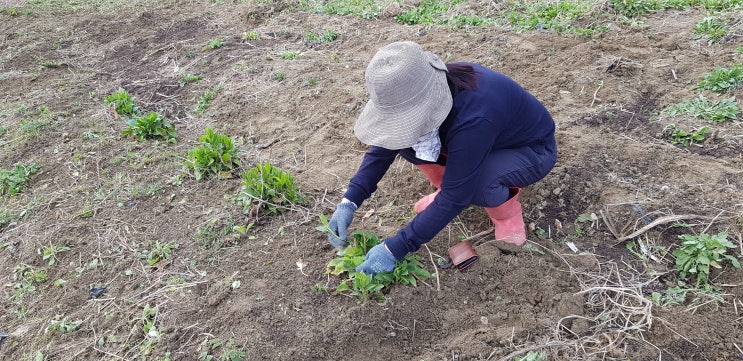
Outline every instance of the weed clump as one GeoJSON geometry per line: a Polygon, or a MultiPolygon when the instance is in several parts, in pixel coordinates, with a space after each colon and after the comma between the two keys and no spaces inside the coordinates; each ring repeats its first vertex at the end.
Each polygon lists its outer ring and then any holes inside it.
{"type": "MultiPolygon", "coordinates": [[[[386,297],[382,291],[385,287],[396,284],[417,286],[418,280],[426,280],[432,275],[425,269],[417,255],[409,254],[402,260],[398,261],[392,272],[382,272],[373,276],[360,272],[356,272],[356,267],[364,262],[366,253],[373,247],[381,243],[380,238],[371,232],[364,230],[357,230],[350,235],[349,246],[341,253],[340,257],[334,258],[328,263],[326,273],[336,275],[345,275],[336,288],[336,293],[357,297],[360,302],[374,299],[383,301],[386,297]]],[[[325,231],[329,229],[326,225],[318,226],[318,230],[325,231]]]]}
{"type": "Polygon", "coordinates": [[[302,202],[303,196],[290,173],[274,166],[268,161],[263,164],[259,164],[245,171],[242,176],[242,186],[236,197],[236,201],[242,205],[244,214],[255,214],[259,212],[272,215],[278,214],[290,208],[291,206],[302,202]]]}
{"type": "Polygon", "coordinates": [[[195,178],[199,180],[209,175],[219,174],[223,172],[229,172],[241,166],[241,161],[237,155],[238,149],[231,138],[223,134],[216,132],[210,128],[206,128],[205,133],[198,140],[201,144],[195,147],[187,153],[187,158],[184,164],[186,168],[194,171],[195,178]]]}
{"type": "Polygon", "coordinates": [[[159,137],[165,138],[167,142],[176,143],[176,133],[174,125],[168,121],[165,117],[155,112],[149,112],[149,113],[127,120],[128,129],[124,130],[122,133],[123,136],[132,136],[139,140],[144,140],[148,138],[159,137]]]}
{"type": "Polygon", "coordinates": [[[21,193],[26,185],[30,180],[31,177],[40,170],[41,166],[35,163],[33,163],[26,166],[17,163],[12,169],[0,169],[0,195],[8,195],[12,196],[21,193]]]}

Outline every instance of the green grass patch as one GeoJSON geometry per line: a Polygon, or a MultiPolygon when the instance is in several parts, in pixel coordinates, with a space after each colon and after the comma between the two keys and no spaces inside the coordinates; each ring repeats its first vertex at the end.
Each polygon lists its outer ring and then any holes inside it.
{"type": "Polygon", "coordinates": [[[727,34],[729,30],[729,26],[718,18],[714,16],[708,16],[696,23],[693,29],[693,38],[706,40],[708,44],[712,44],[716,42],[727,34]]]}
{"type": "Polygon", "coordinates": [[[336,0],[332,1],[316,0],[299,0],[299,9],[312,12],[333,15],[354,15],[364,19],[369,19],[378,18],[384,5],[383,2],[375,0],[336,0]]]}
{"type": "Polygon", "coordinates": [[[524,30],[529,30],[542,29],[554,31],[559,33],[570,32],[586,35],[592,34],[596,29],[595,27],[583,28],[574,26],[574,21],[590,13],[594,1],[571,1],[561,0],[556,2],[550,1],[518,2],[509,2],[511,10],[508,16],[508,22],[517,29],[524,30]]]}
{"type": "Polygon", "coordinates": [[[314,43],[319,44],[329,43],[337,39],[338,35],[338,32],[332,29],[327,29],[319,33],[309,32],[305,34],[305,40],[310,43],[314,43]]]}
{"type": "Polygon", "coordinates": [[[709,73],[705,73],[702,78],[694,88],[694,90],[707,90],[719,93],[723,93],[730,92],[739,87],[743,84],[743,64],[738,64],[728,68],[717,67],[715,71],[709,73]]]}
{"type": "Polygon", "coordinates": [[[669,106],[661,111],[661,116],[668,116],[687,115],[706,120],[711,123],[717,123],[737,119],[739,109],[735,97],[732,97],[718,101],[710,100],[700,94],[698,98],[687,100],[681,103],[669,106]]]}

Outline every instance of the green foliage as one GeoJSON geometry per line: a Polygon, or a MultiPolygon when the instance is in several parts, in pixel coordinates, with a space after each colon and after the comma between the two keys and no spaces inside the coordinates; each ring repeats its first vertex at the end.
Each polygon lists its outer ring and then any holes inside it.
{"type": "Polygon", "coordinates": [[[707,40],[708,44],[711,44],[717,41],[726,35],[729,29],[728,25],[717,18],[713,16],[708,16],[696,23],[693,30],[694,38],[707,40]]]}
{"type": "Polygon", "coordinates": [[[162,260],[171,258],[174,250],[178,249],[180,245],[169,242],[164,242],[150,240],[147,244],[147,249],[143,250],[140,254],[140,258],[146,260],[148,266],[154,266],[162,260]]]}
{"type": "Polygon", "coordinates": [[[685,146],[690,146],[691,144],[698,143],[702,142],[705,138],[705,134],[709,133],[710,129],[707,127],[703,127],[697,130],[693,131],[687,131],[680,129],[674,124],[670,124],[665,128],[666,132],[670,132],[669,136],[671,143],[676,144],[681,144],[685,146]]]}
{"type": "Polygon", "coordinates": [[[203,114],[211,104],[211,103],[216,95],[223,87],[219,84],[208,90],[203,94],[201,95],[196,108],[194,111],[199,114],[203,114]]]}
{"type": "Polygon", "coordinates": [[[594,1],[573,1],[561,0],[556,2],[546,2],[542,1],[513,3],[512,9],[508,16],[508,20],[510,24],[520,29],[524,30],[545,29],[555,31],[559,33],[566,32],[573,32],[590,34],[593,30],[589,29],[576,29],[573,25],[573,21],[589,13],[592,5],[594,1]]]}
{"type": "Polygon", "coordinates": [[[435,0],[423,0],[418,6],[400,14],[395,17],[395,20],[404,24],[411,25],[423,24],[424,25],[434,25],[446,23],[446,20],[442,18],[442,15],[448,11],[454,6],[462,2],[462,0],[447,0],[443,1],[435,0]]]}
{"type": "Polygon", "coordinates": [[[303,196],[295,182],[293,177],[287,172],[270,164],[267,160],[264,164],[259,164],[245,171],[242,176],[242,186],[236,197],[237,202],[242,205],[244,213],[249,214],[259,211],[265,214],[278,214],[289,208],[293,204],[301,203],[303,196]]]}
{"type": "Polygon", "coordinates": [[[32,163],[27,166],[16,163],[12,169],[4,169],[0,168],[0,195],[9,195],[13,196],[22,192],[24,187],[30,180],[31,176],[38,172],[41,166],[35,163],[32,163]]]}
{"type": "Polygon", "coordinates": [[[122,132],[122,136],[131,136],[141,141],[148,138],[161,137],[172,143],[176,143],[176,133],[174,125],[168,121],[165,117],[155,112],[149,112],[147,114],[128,119],[127,122],[128,128],[122,132]]]}
{"type": "Polygon", "coordinates": [[[190,150],[184,163],[187,169],[192,169],[197,180],[201,179],[205,176],[231,171],[241,165],[241,161],[237,156],[238,148],[235,147],[231,138],[215,131],[210,128],[206,128],[205,133],[198,139],[201,144],[190,150]]]}
{"type": "Polygon", "coordinates": [[[219,38],[213,38],[212,40],[211,38],[207,45],[204,46],[202,50],[204,51],[208,50],[212,50],[220,48],[223,46],[223,41],[219,38]]]}
{"type": "MultiPolygon", "coordinates": [[[[357,297],[360,302],[373,299],[379,300],[384,298],[382,291],[385,287],[395,284],[410,285],[417,286],[417,281],[430,278],[430,273],[424,268],[417,255],[409,254],[402,260],[398,262],[392,272],[382,272],[372,277],[362,272],[356,272],[356,267],[362,263],[368,250],[381,242],[378,236],[368,231],[361,231],[357,230],[350,235],[349,246],[342,252],[341,256],[333,259],[328,263],[326,273],[337,275],[346,275],[347,278],[342,279],[336,289],[336,293],[357,297]]],[[[321,226],[317,230],[325,230],[321,226]]]]}
{"type": "Polygon", "coordinates": [[[235,347],[234,339],[231,339],[224,343],[217,339],[206,339],[201,346],[202,349],[206,348],[207,350],[201,352],[198,357],[198,361],[241,361],[245,360],[246,354],[242,349],[235,347]],[[214,354],[216,350],[220,351],[219,359],[215,358],[214,354]]]}
{"type": "Polygon", "coordinates": [[[203,79],[203,77],[197,75],[189,74],[184,74],[181,78],[179,85],[181,88],[185,86],[187,84],[199,81],[203,79]]]}
{"type": "Polygon", "coordinates": [[[242,37],[243,42],[248,41],[256,41],[260,39],[260,36],[258,32],[254,31],[248,31],[243,34],[243,39],[242,37]]]}
{"type": "Polygon", "coordinates": [[[384,3],[377,0],[332,0],[328,1],[322,0],[299,0],[299,8],[303,10],[318,13],[322,13],[330,15],[354,15],[364,19],[368,19],[377,18],[381,12],[384,3]]]}
{"type": "Polygon", "coordinates": [[[37,249],[37,253],[42,256],[43,260],[47,261],[50,266],[54,265],[58,261],[57,257],[59,253],[71,250],[70,248],[64,245],[50,245],[39,249],[37,249]]]}
{"type": "Polygon", "coordinates": [[[115,112],[121,116],[132,117],[139,114],[139,109],[135,103],[135,99],[130,95],[123,88],[119,88],[117,91],[107,96],[104,100],[105,105],[113,106],[115,112]]]}
{"type": "Polygon", "coordinates": [[[686,234],[678,236],[682,241],[680,247],[672,252],[676,259],[676,267],[680,274],[680,279],[685,280],[692,275],[696,277],[696,289],[710,289],[709,280],[710,267],[717,268],[721,268],[723,263],[727,260],[736,268],[740,268],[740,262],[733,256],[727,254],[727,248],[735,248],[734,244],[727,240],[727,233],[721,232],[715,235],[711,235],[703,233],[698,236],[686,234]]]}
{"type": "Polygon", "coordinates": [[[690,7],[699,6],[706,10],[717,11],[732,9],[741,4],[743,1],[739,0],[610,0],[609,2],[616,11],[623,15],[631,18],[641,16],[656,11],[671,9],[685,9],[690,7]]]}
{"type": "Polygon", "coordinates": [[[22,132],[27,134],[34,135],[38,135],[42,134],[42,129],[52,122],[52,119],[57,115],[51,111],[49,107],[44,105],[40,105],[35,113],[29,114],[29,117],[25,117],[20,120],[20,128],[22,132]]]}
{"type": "Polygon", "coordinates": [[[320,44],[327,43],[331,42],[337,39],[338,35],[339,35],[337,31],[331,29],[327,29],[322,32],[318,34],[312,32],[308,32],[305,36],[305,39],[307,42],[320,44]]]}
{"type": "Polygon", "coordinates": [[[727,120],[736,120],[739,110],[735,97],[724,99],[720,101],[712,101],[700,94],[698,98],[684,101],[684,102],[670,106],[661,111],[661,116],[675,116],[680,114],[693,116],[694,117],[704,119],[711,123],[716,122],[723,122],[727,120]]]}
{"type": "Polygon", "coordinates": [[[299,51],[293,50],[286,50],[280,52],[280,56],[284,59],[289,60],[293,60],[301,56],[302,55],[299,51]]]}
{"type": "Polygon", "coordinates": [[[524,356],[518,356],[514,358],[514,361],[546,361],[548,360],[546,351],[530,351],[524,356]]]}
{"type": "Polygon", "coordinates": [[[75,331],[79,325],[84,321],[81,320],[69,321],[66,316],[64,317],[57,315],[51,322],[51,324],[46,328],[45,332],[54,331],[58,331],[62,333],[69,333],[75,331]]]}
{"type": "Polygon", "coordinates": [[[705,73],[700,81],[694,88],[694,90],[707,90],[719,93],[723,93],[730,92],[739,87],[743,84],[743,64],[737,64],[729,68],[716,67],[716,70],[710,73],[705,73]]]}

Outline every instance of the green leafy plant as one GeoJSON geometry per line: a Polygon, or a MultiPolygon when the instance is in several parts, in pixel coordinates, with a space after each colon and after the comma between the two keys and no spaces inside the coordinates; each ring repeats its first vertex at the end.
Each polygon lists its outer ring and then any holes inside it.
{"type": "Polygon", "coordinates": [[[283,59],[292,60],[296,59],[302,55],[299,51],[293,50],[286,50],[280,52],[280,55],[283,59]]]}
{"type": "Polygon", "coordinates": [[[243,42],[248,41],[256,41],[260,39],[260,36],[258,32],[254,31],[248,31],[244,33],[242,38],[243,42]]]}
{"type": "Polygon", "coordinates": [[[203,79],[203,77],[197,75],[189,74],[184,74],[181,78],[179,85],[181,88],[190,83],[197,82],[203,79]]]}
{"type": "Polygon", "coordinates": [[[220,48],[224,45],[222,40],[220,39],[222,38],[214,38],[209,40],[208,44],[204,46],[203,51],[210,50],[212,50],[220,48]]]}
{"type": "Polygon", "coordinates": [[[213,87],[200,96],[196,109],[194,110],[196,113],[203,114],[208,109],[217,93],[222,89],[222,86],[219,84],[213,87]]]}
{"type": "Polygon", "coordinates": [[[667,133],[671,133],[669,135],[671,143],[676,144],[681,144],[688,147],[692,144],[701,142],[705,140],[705,135],[711,131],[708,127],[703,127],[694,131],[687,131],[680,129],[674,124],[670,124],[665,128],[667,133]]]}
{"type": "Polygon", "coordinates": [[[717,268],[721,268],[723,263],[726,261],[730,262],[735,268],[740,268],[740,263],[734,256],[727,254],[727,249],[736,247],[731,242],[727,240],[727,233],[721,232],[715,235],[711,235],[704,233],[697,236],[686,234],[678,236],[682,241],[681,246],[671,253],[676,257],[676,267],[680,274],[681,280],[687,280],[689,276],[696,276],[696,289],[710,289],[709,280],[710,267],[717,268]]]}
{"type": "Polygon", "coordinates": [[[51,111],[49,107],[44,105],[39,105],[37,111],[32,113],[20,120],[20,129],[23,133],[35,136],[41,135],[44,128],[52,122],[54,118],[58,115],[51,111]]]}
{"type": "Polygon", "coordinates": [[[268,160],[263,164],[258,164],[242,173],[242,186],[236,197],[237,202],[242,205],[244,213],[249,214],[259,211],[265,214],[277,214],[282,212],[294,204],[301,203],[303,196],[295,182],[294,178],[286,171],[272,165],[268,160]]]}
{"type": "Polygon", "coordinates": [[[246,355],[244,351],[236,347],[233,338],[224,343],[217,339],[206,339],[202,344],[202,349],[207,347],[207,350],[200,353],[198,357],[198,361],[241,361],[245,360],[246,355]],[[220,351],[219,359],[215,358],[214,354],[216,350],[220,351]]]}
{"type": "Polygon", "coordinates": [[[723,22],[716,17],[712,16],[708,16],[696,23],[693,32],[695,38],[700,39],[706,39],[709,45],[717,41],[726,35],[729,29],[726,23],[723,22]]]}
{"type": "Polygon", "coordinates": [[[61,245],[50,245],[39,249],[37,251],[38,254],[41,255],[43,260],[47,261],[50,266],[54,265],[57,262],[58,258],[57,259],[58,254],[70,250],[69,246],[61,245]]]}
{"type": "Polygon", "coordinates": [[[133,117],[139,113],[139,109],[135,103],[135,99],[125,90],[123,88],[119,88],[118,90],[109,95],[103,100],[106,105],[112,106],[115,112],[120,115],[128,117],[133,117]]]}
{"type": "Polygon", "coordinates": [[[329,43],[337,39],[338,35],[338,32],[332,29],[327,29],[319,33],[308,32],[305,36],[305,39],[307,42],[321,44],[325,43],[329,43]]]}
{"type": "MultiPolygon", "coordinates": [[[[343,251],[339,257],[333,259],[328,263],[326,273],[336,275],[345,276],[336,288],[336,293],[349,295],[357,298],[361,302],[374,299],[380,300],[385,297],[382,292],[385,287],[396,284],[417,286],[418,280],[424,280],[430,278],[430,273],[424,268],[417,255],[409,254],[402,260],[398,261],[392,272],[383,272],[373,276],[367,275],[362,272],[356,272],[356,267],[364,261],[366,253],[374,246],[381,243],[379,237],[369,231],[357,230],[350,235],[349,246],[343,251]]],[[[317,228],[321,230],[325,228],[317,228]]]]}
{"type": "Polygon", "coordinates": [[[140,257],[146,260],[148,266],[154,266],[162,260],[171,258],[174,250],[178,249],[179,245],[174,243],[168,242],[162,242],[154,240],[150,240],[147,244],[147,249],[142,252],[140,257]]]}
{"type": "Polygon", "coordinates": [[[272,78],[275,80],[281,81],[285,79],[285,73],[283,72],[277,72],[272,75],[272,78]]]}
{"type": "Polygon", "coordinates": [[[155,112],[149,112],[147,114],[128,119],[127,122],[128,128],[122,132],[122,136],[132,136],[139,140],[144,140],[148,138],[161,137],[172,143],[176,143],[176,135],[175,126],[171,123],[163,116],[155,112]]]}
{"type": "Polygon", "coordinates": [[[66,316],[64,317],[57,315],[51,322],[51,324],[46,328],[45,332],[54,331],[58,331],[64,333],[69,333],[75,331],[79,325],[84,321],[81,320],[69,321],[66,316]]]}
{"type": "Polygon", "coordinates": [[[661,116],[666,116],[687,115],[706,120],[711,123],[716,122],[723,122],[729,120],[736,120],[739,110],[735,97],[724,99],[720,101],[712,101],[700,94],[698,98],[685,101],[681,103],[669,106],[661,111],[661,116]]]}
{"type": "Polygon", "coordinates": [[[419,5],[396,16],[395,15],[395,20],[404,24],[411,25],[423,24],[431,26],[432,25],[443,24],[447,21],[441,16],[453,6],[463,1],[461,0],[446,0],[442,1],[436,0],[424,0],[419,5]]]}
{"type": "Polygon", "coordinates": [[[208,175],[217,174],[224,172],[230,172],[241,165],[241,161],[237,155],[239,150],[234,144],[233,140],[229,137],[223,134],[216,132],[210,128],[206,128],[205,133],[198,139],[201,144],[195,147],[188,153],[185,163],[186,168],[194,171],[195,178],[199,180],[208,175]]]}
{"type": "Polygon", "coordinates": [[[331,15],[354,15],[364,19],[368,19],[377,18],[381,12],[384,3],[376,0],[332,0],[328,1],[312,0],[300,0],[299,5],[300,9],[313,12],[331,15]]]}
{"type": "Polygon", "coordinates": [[[705,73],[700,81],[694,88],[694,90],[707,90],[719,93],[723,93],[730,92],[739,87],[743,84],[743,64],[737,64],[729,68],[717,67],[715,71],[709,73],[705,73]]]}
{"type": "Polygon", "coordinates": [[[543,1],[515,3],[508,15],[508,22],[517,28],[523,30],[546,29],[560,33],[565,32],[571,32],[588,35],[595,31],[595,27],[583,28],[575,27],[572,22],[589,13],[594,2],[592,1],[573,1],[562,0],[558,1],[543,1]]]}
{"type": "Polygon", "coordinates": [[[516,361],[546,361],[548,360],[546,351],[529,351],[523,356],[518,356],[513,359],[516,361]]]}
{"type": "Polygon", "coordinates": [[[15,164],[12,169],[0,169],[0,195],[15,195],[21,193],[26,185],[30,180],[31,177],[40,170],[41,166],[35,163],[32,163],[27,166],[20,164],[15,164]]]}

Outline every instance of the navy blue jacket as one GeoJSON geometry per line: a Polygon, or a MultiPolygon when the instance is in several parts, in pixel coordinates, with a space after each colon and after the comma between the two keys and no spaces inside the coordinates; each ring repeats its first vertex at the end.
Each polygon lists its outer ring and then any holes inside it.
{"type": "MultiPolygon", "coordinates": [[[[454,95],[452,108],[447,118],[439,128],[439,133],[442,144],[442,153],[448,155],[440,193],[424,212],[418,213],[407,226],[385,241],[386,245],[399,261],[408,253],[417,251],[424,243],[429,241],[470,204],[475,192],[474,184],[480,176],[482,165],[492,151],[541,144],[550,144],[554,142],[555,124],[548,111],[536,98],[507,76],[476,64],[470,64],[477,73],[477,90],[462,90],[454,95]]],[[[365,155],[358,171],[351,179],[345,197],[359,206],[377,189],[377,185],[400,151],[373,146],[365,155]]]]}

